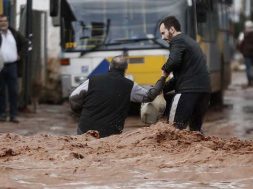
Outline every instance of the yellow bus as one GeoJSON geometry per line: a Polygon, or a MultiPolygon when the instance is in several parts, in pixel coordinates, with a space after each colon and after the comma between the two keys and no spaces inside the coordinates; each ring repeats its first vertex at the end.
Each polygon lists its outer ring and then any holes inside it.
{"type": "Polygon", "coordinates": [[[53,18],[55,26],[60,26],[61,40],[60,39],[61,50],[61,69],[62,93],[63,97],[68,97],[70,91],[91,76],[97,74],[107,72],[109,63],[112,57],[117,55],[124,54],[129,57],[129,66],[126,77],[142,85],[153,85],[159,77],[161,73],[161,67],[166,61],[169,55],[168,44],[162,40],[159,31],[158,24],[161,18],[171,15],[176,16],[181,23],[183,32],[198,40],[207,57],[212,83],[213,94],[222,99],[222,91],[228,85],[230,76],[229,69],[229,55],[225,53],[227,46],[229,32],[225,31],[229,28],[222,28],[229,22],[228,15],[228,11],[229,1],[219,0],[130,0],[57,0],[50,1],[50,13],[53,18]]]}

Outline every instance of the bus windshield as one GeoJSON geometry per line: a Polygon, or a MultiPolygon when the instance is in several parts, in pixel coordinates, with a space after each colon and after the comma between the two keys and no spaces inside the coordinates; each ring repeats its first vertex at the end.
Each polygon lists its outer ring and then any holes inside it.
{"type": "Polygon", "coordinates": [[[182,24],[182,30],[184,30],[187,5],[187,1],[181,0],[62,0],[61,13],[62,11],[61,28],[61,45],[64,51],[88,51],[94,49],[101,49],[103,50],[128,48],[131,49],[159,48],[162,44],[167,46],[160,38],[158,24],[161,18],[170,15],[176,16],[182,24]]]}

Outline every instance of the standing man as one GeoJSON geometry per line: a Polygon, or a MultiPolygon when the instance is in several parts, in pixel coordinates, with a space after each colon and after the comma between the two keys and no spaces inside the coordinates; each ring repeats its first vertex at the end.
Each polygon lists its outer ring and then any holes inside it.
{"type": "Polygon", "coordinates": [[[19,123],[17,118],[18,106],[18,84],[17,65],[20,58],[26,51],[27,41],[21,34],[10,27],[6,16],[0,16],[0,52],[2,55],[4,66],[0,73],[0,121],[7,121],[6,98],[6,86],[7,88],[9,104],[9,110],[10,122],[19,123]]]}
{"type": "Polygon", "coordinates": [[[90,130],[95,130],[99,132],[100,137],[105,137],[114,134],[120,134],[124,127],[124,123],[128,113],[130,101],[137,102],[149,102],[154,100],[156,96],[160,94],[164,86],[167,75],[164,71],[161,77],[157,82],[155,86],[148,89],[144,88],[124,77],[128,64],[127,59],[123,56],[117,56],[112,59],[108,73],[95,76],[87,80],[72,92],[69,99],[72,110],[77,113],[81,113],[79,125],[77,131],[78,134],[83,134],[90,130]]]}
{"type": "Polygon", "coordinates": [[[182,33],[179,21],[172,15],[161,20],[159,25],[162,38],[170,44],[170,53],[167,61],[162,68],[167,74],[173,73],[173,78],[166,83],[164,89],[165,96],[168,91],[175,90],[176,93],[173,99],[170,110],[168,120],[171,123],[178,129],[185,129],[189,123],[190,131],[201,131],[204,116],[208,108],[210,96],[210,81],[204,54],[196,41],[182,33]]]}
{"type": "Polygon", "coordinates": [[[244,62],[246,67],[246,75],[248,82],[246,86],[244,87],[252,87],[253,85],[253,22],[249,20],[247,20],[244,25],[244,32],[240,33],[238,41],[238,49],[242,54],[244,58],[244,62]]]}

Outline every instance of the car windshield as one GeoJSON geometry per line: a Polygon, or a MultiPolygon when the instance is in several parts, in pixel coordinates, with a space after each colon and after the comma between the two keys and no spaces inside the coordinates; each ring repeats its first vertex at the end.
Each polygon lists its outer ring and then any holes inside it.
{"type": "Polygon", "coordinates": [[[62,47],[66,50],[90,50],[95,48],[104,49],[118,49],[127,48],[131,49],[150,48],[157,48],[167,44],[162,41],[160,35],[158,28],[158,24],[161,18],[169,15],[173,15],[177,17],[181,23],[183,31],[187,5],[186,1],[180,0],[65,0],[65,3],[68,10],[61,10],[68,13],[63,14],[62,31],[62,47]]]}

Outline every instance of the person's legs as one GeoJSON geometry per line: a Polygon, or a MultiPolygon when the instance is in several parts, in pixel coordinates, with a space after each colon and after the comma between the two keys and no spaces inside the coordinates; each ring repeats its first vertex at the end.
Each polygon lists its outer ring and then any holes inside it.
{"type": "Polygon", "coordinates": [[[77,127],[77,135],[82,135],[84,132],[81,131],[79,127],[77,127]]]}
{"type": "Polygon", "coordinates": [[[246,75],[248,83],[248,87],[249,86],[253,85],[253,74],[252,67],[253,67],[251,58],[247,57],[244,57],[244,61],[246,68],[246,75]]]}
{"type": "Polygon", "coordinates": [[[191,131],[201,131],[201,129],[204,117],[207,111],[209,104],[210,98],[210,94],[208,93],[200,93],[200,95],[198,99],[193,112],[192,117],[189,124],[189,127],[191,131]]]}
{"type": "Polygon", "coordinates": [[[175,127],[179,129],[185,129],[187,126],[190,120],[199,94],[197,93],[183,93],[181,94],[176,94],[173,100],[169,116],[169,123],[174,124],[175,127]]]}
{"type": "Polygon", "coordinates": [[[18,110],[18,104],[17,106],[18,96],[18,85],[17,68],[17,64],[15,63],[11,63],[11,65],[8,65],[7,69],[7,73],[8,73],[6,78],[7,78],[8,95],[9,99],[10,111],[10,120],[12,120],[16,118],[18,110]]]}
{"type": "Polygon", "coordinates": [[[5,69],[4,67],[0,73],[0,117],[1,121],[5,121],[7,116],[6,113],[6,89],[5,74],[5,69]]]}
{"type": "Polygon", "coordinates": [[[166,102],[166,106],[165,110],[164,115],[168,117],[169,115],[173,100],[173,99],[175,95],[175,93],[166,93],[168,94],[164,94],[164,98],[166,102]]]}
{"type": "Polygon", "coordinates": [[[251,58],[253,57],[249,58],[250,66],[249,76],[250,78],[250,82],[249,82],[252,87],[253,85],[253,58],[251,58]]]}

